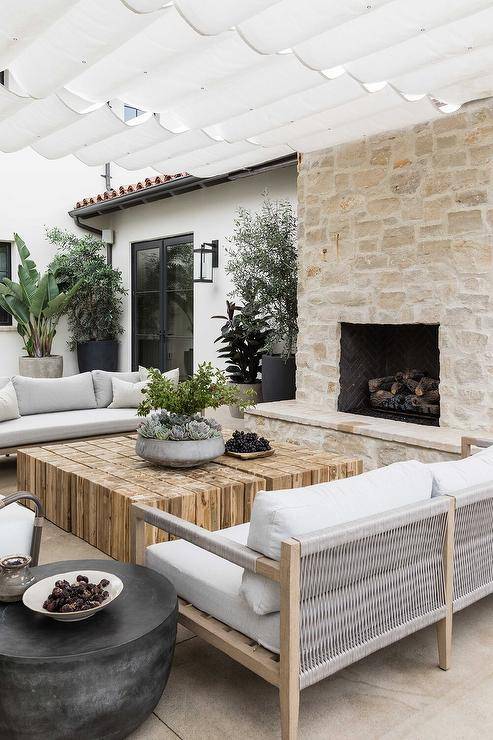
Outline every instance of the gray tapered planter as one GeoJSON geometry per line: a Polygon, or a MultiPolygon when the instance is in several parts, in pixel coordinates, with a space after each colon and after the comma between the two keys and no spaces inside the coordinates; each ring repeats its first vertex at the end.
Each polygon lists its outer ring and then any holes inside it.
{"type": "Polygon", "coordinates": [[[138,435],[136,445],[136,454],[153,463],[174,468],[190,468],[210,461],[223,454],[225,450],[223,436],[202,440],[174,441],[145,438],[138,435]]]}
{"type": "MultiPolygon", "coordinates": [[[[241,400],[245,400],[246,395],[249,390],[254,390],[255,398],[251,405],[255,405],[262,402],[262,382],[259,380],[258,382],[251,384],[243,383],[245,384],[232,383],[240,394],[241,400]]],[[[230,405],[229,408],[230,413],[233,418],[244,419],[244,412],[236,405],[230,405]]]]}
{"type": "Polygon", "coordinates": [[[58,378],[63,376],[63,356],[59,355],[51,355],[42,358],[23,356],[19,356],[19,373],[21,376],[37,378],[58,378]]]}

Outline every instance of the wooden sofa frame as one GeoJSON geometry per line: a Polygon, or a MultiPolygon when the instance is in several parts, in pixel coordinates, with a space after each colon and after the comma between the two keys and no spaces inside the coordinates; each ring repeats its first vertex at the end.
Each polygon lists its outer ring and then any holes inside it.
{"type": "Polygon", "coordinates": [[[179,603],[179,622],[190,630],[279,689],[282,739],[293,740],[297,737],[300,691],[373,652],[433,623],[437,625],[439,667],[446,671],[450,665],[453,606],[453,551],[455,498],[439,497],[427,501],[282,542],[280,562],[260,555],[247,547],[164,512],[142,504],[134,504],[131,509],[131,560],[137,564],[145,564],[146,524],[157,527],[172,536],[182,538],[210,552],[279,584],[281,600],[280,617],[280,655],[270,652],[251,639],[180,598],[179,603]]]}

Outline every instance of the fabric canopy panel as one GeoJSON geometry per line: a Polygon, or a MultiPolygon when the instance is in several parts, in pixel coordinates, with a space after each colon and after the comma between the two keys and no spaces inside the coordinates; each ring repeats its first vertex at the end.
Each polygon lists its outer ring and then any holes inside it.
{"type": "Polygon", "coordinates": [[[5,86],[0,86],[0,151],[12,152],[28,145],[48,159],[73,154],[90,166],[112,161],[131,171],[150,166],[168,173],[185,172],[206,178],[291,154],[328,147],[381,132],[420,123],[453,111],[469,100],[493,95],[493,0],[347,0],[343,3],[330,3],[325,0],[209,0],[104,0],[4,0],[0,17],[0,66],[8,71],[5,86]],[[129,122],[122,120],[123,103],[145,112],[129,122]]]}

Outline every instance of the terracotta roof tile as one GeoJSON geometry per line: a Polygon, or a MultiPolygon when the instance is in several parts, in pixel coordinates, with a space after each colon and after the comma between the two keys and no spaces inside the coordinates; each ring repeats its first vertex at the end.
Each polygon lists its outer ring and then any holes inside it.
{"type": "Polygon", "coordinates": [[[147,177],[142,181],[124,186],[120,186],[116,189],[109,190],[91,197],[86,197],[80,200],[76,203],[75,208],[79,208],[101,202],[124,196],[124,195],[156,186],[174,180],[186,177],[188,173],[181,173],[173,175],[160,175],[153,177],[147,177]]]}

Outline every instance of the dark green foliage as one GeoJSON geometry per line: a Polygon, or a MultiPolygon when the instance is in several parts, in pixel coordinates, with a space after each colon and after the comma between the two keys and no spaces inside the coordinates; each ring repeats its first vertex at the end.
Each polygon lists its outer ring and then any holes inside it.
{"type": "Polygon", "coordinates": [[[68,326],[71,336],[69,344],[70,349],[75,349],[77,343],[95,340],[114,340],[124,331],[121,322],[123,299],[127,292],[123,285],[122,275],[120,271],[107,264],[105,254],[106,248],[103,242],[89,234],[80,237],[68,231],[52,228],[47,231],[47,239],[57,247],[57,252],[51,263],[50,267],[62,289],[67,290],[79,279],[81,287],[71,299],[67,310],[68,326]]]}
{"type": "Polygon", "coordinates": [[[214,341],[222,343],[217,353],[219,357],[225,359],[227,363],[226,370],[232,382],[240,384],[251,384],[257,382],[259,373],[261,369],[261,355],[267,343],[270,333],[267,319],[258,316],[256,307],[251,304],[241,307],[230,301],[226,301],[226,316],[213,316],[212,318],[226,319],[226,323],[221,328],[221,335],[214,341]]]}

